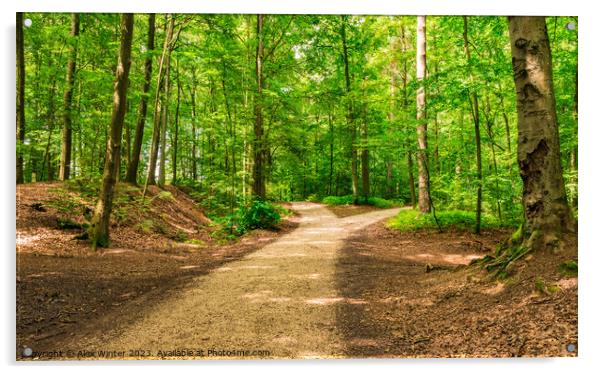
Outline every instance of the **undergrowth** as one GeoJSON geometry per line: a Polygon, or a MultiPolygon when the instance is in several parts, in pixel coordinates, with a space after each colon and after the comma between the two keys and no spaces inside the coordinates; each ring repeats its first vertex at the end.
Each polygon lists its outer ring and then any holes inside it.
{"type": "MultiPolygon", "coordinates": [[[[392,208],[400,205],[399,203],[394,201],[385,199],[380,197],[369,197],[366,199],[361,196],[358,200],[358,205],[370,205],[379,208],[383,209],[392,208]]],[[[353,195],[345,195],[343,196],[328,196],[322,199],[322,203],[329,205],[349,205],[353,204],[353,195]]]]}
{"type": "MultiPolygon", "coordinates": [[[[433,214],[425,214],[413,209],[402,209],[398,215],[390,219],[388,223],[388,227],[404,231],[413,231],[427,229],[439,229],[433,214]]],[[[472,230],[476,224],[475,212],[470,212],[458,210],[437,211],[437,219],[441,229],[449,229],[472,230]]],[[[501,222],[493,216],[484,213],[481,218],[481,229],[507,228],[513,226],[511,223],[501,222]]]]}

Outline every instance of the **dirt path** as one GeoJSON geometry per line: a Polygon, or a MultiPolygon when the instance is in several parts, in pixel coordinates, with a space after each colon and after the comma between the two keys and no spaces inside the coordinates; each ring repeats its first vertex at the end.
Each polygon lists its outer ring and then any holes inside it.
{"type": "Polygon", "coordinates": [[[140,316],[135,323],[125,327],[116,326],[103,337],[80,338],[67,344],[69,349],[95,351],[112,349],[125,352],[127,358],[130,349],[140,349],[142,354],[157,358],[162,350],[166,356],[180,355],[182,350],[189,349],[210,358],[242,358],[240,354],[232,356],[233,350],[248,351],[249,358],[256,358],[266,354],[258,351],[268,351],[271,358],[335,357],[344,355],[345,338],[337,327],[337,308],[342,304],[363,304],[363,300],[343,297],[338,290],[336,275],[338,257],[345,240],[355,231],[396,214],[400,209],[381,210],[354,216],[338,218],[322,205],[309,203],[294,203],[292,208],[301,214],[299,228],[241,260],[230,263],[194,280],[187,289],[166,299],[140,316]]]}

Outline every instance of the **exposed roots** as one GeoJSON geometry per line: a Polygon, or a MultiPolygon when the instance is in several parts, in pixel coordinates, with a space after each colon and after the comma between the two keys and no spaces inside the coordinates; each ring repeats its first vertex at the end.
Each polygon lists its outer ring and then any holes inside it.
{"type": "Polygon", "coordinates": [[[474,262],[479,264],[496,278],[506,278],[512,271],[517,261],[533,251],[542,249],[554,253],[562,249],[562,242],[558,233],[546,233],[536,230],[530,233],[526,233],[522,224],[514,234],[504,242],[499,244],[494,255],[489,255],[474,262]]]}

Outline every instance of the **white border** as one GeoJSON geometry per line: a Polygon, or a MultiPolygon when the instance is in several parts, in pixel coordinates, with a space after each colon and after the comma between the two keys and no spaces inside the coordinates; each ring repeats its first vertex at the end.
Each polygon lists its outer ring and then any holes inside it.
{"type": "Polygon", "coordinates": [[[599,72],[601,59],[600,52],[600,12],[596,12],[595,0],[479,0],[210,0],[99,0],[95,2],[88,0],[22,0],[16,2],[1,2],[2,42],[0,105],[2,109],[0,174],[3,178],[2,189],[2,210],[0,226],[4,245],[0,247],[3,252],[4,273],[2,277],[6,302],[0,312],[4,326],[0,348],[3,357],[2,362],[10,372],[16,369],[27,372],[58,371],[65,373],[79,373],[83,370],[104,373],[108,370],[132,371],[134,363],[92,363],[84,369],[83,364],[14,364],[15,312],[14,306],[15,284],[14,254],[15,164],[14,158],[15,104],[14,100],[15,84],[15,11],[59,12],[64,11],[95,12],[177,12],[200,13],[306,13],[325,14],[344,13],[348,14],[507,15],[579,15],[579,62],[580,88],[579,123],[580,127],[579,146],[580,235],[579,252],[580,275],[579,290],[579,358],[573,359],[447,360],[366,360],[251,362],[162,362],[144,363],[144,370],[162,372],[169,368],[185,372],[234,370],[248,372],[269,372],[306,373],[310,371],[347,371],[353,373],[362,373],[375,370],[400,373],[415,372],[507,373],[513,370],[550,373],[591,372],[594,367],[599,367],[600,327],[600,309],[602,250],[597,244],[602,221],[597,213],[602,212],[599,189],[602,185],[599,170],[600,150],[602,142],[598,110],[601,99],[598,88],[602,86],[599,72]]]}

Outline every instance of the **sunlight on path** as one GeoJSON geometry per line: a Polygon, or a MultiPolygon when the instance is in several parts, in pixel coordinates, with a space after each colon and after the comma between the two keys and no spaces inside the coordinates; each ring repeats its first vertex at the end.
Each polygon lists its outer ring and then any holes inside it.
{"type": "Polygon", "coordinates": [[[338,303],[363,304],[364,300],[348,299],[338,296],[335,281],[335,266],[339,249],[351,232],[396,214],[398,209],[381,210],[339,219],[322,205],[310,203],[294,203],[292,208],[301,214],[299,228],[271,244],[240,260],[195,279],[189,288],[149,310],[134,324],[128,327],[120,334],[109,334],[109,339],[85,342],[87,349],[148,349],[155,353],[159,350],[187,349],[244,350],[269,350],[272,357],[325,357],[341,355],[343,347],[342,337],[337,334],[335,314],[338,303]]]}

